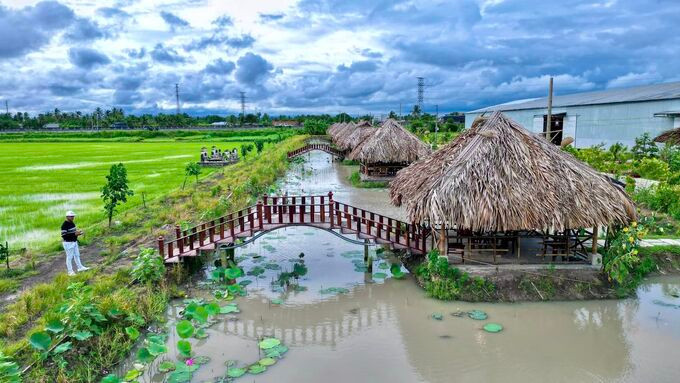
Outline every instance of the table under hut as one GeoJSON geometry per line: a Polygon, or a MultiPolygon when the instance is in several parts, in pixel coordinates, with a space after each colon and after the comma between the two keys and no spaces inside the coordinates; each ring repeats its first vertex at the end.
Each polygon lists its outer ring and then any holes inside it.
{"type": "Polygon", "coordinates": [[[365,181],[388,181],[394,178],[397,172],[412,163],[431,154],[431,148],[393,119],[387,119],[370,135],[362,141],[349,153],[348,158],[360,162],[360,171],[361,179],[365,181]]]}
{"type": "Polygon", "coordinates": [[[405,206],[410,222],[430,227],[433,233],[431,247],[436,248],[452,262],[479,265],[510,263],[548,263],[565,262],[589,263],[597,259],[598,233],[601,228],[626,224],[637,218],[635,205],[622,186],[543,138],[526,130],[520,125],[498,111],[475,120],[471,128],[427,158],[423,159],[400,171],[391,185],[390,195],[393,205],[405,206]]]}

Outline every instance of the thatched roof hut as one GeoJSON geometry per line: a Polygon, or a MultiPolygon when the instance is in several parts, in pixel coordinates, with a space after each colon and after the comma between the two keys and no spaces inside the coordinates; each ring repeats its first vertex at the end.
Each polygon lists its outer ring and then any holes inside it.
{"type": "Polygon", "coordinates": [[[664,143],[671,145],[680,145],[680,128],[676,128],[664,132],[658,136],[654,140],[655,142],[664,143]]]}
{"type": "Polygon", "coordinates": [[[367,121],[362,121],[355,126],[352,130],[348,129],[344,135],[337,138],[336,143],[339,149],[344,150],[351,150],[357,146],[362,142],[376,132],[376,128],[372,127],[367,121]]]}
{"type": "Polygon", "coordinates": [[[528,131],[499,112],[494,112],[490,117],[476,119],[471,128],[430,156],[398,172],[396,179],[391,184],[391,200],[396,205],[405,205],[409,219],[416,223],[427,222],[480,232],[491,232],[554,229],[558,230],[628,222],[637,218],[635,205],[620,185],[616,185],[611,179],[588,166],[543,138],[528,131]]]}
{"type": "Polygon", "coordinates": [[[340,125],[337,129],[334,130],[332,135],[331,136],[332,140],[337,143],[337,141],[339,138],[344,136],[348,131],[352,131],[355,127],[356,126],[354,122],[351,121],[340,125]]]}
{"type": "Polygon", "coordinates": [[[379,126],[374,133],[357,145],[348,156],[349,159],[361,161],[363,163],[411,163],[429,155],[431,151],[429,146],[423,142],[416,136],[404,128],[395,119],[388,119],[379,126]]]}

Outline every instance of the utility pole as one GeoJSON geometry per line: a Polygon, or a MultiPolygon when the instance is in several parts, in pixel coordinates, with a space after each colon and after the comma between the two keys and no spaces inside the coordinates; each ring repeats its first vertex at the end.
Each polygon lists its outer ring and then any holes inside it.
{"type": "Polygon", "coordinates": [[[553,78],[551,75],[549,83],[548,107],[547,111],[546,124],[546,139],[550,142],[552,142],[551,128],[552,110],[553,88],[553,78]]]}
{"type": "Polygon", "coordinates": [[[241,112],[241,125],[243,125],[245,121],[245,111],[246,93],[242,91],[240,92],[241,112]]]}
{"type": "Polygon", "coordinates": [[[419,108],[419,113],[423,113],[424,90],[424,77],[417,77],[417,87],[418,85],[417,94],[417,104],[419,108]]]}
{"type": "Polygon", "coordinates": [[[439,104],[435,105],[436,110],[435,125],[435,143],[437,143],[438,124],[438,105],[439,104]]]}
{"type": "Polygon", "coordinates": [[[179,92],[179,86],[176,82],[175,86],[176,96],[176,114],[179,115],[180,113],[180,109],[179,92]]]}
{"type": "Polygon", "coordinates": [[[401,115],[402,117],[402,104],[400,101],[399,108],[399,120],[403,119],[402,118],[401,115]]]}

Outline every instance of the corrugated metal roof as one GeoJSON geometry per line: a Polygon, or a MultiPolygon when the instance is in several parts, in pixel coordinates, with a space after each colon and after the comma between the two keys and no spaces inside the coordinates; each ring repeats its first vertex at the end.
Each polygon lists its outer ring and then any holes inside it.
{"type": "MultiPolygon", "coordinates": [[[[573,106],[591,105],[630,102],[637,102],[672,99],[680,99],[680,82],[665,83],[628,88],[613,89],[601,91],[578,93],[553,97],[553,108],[573,106]]],[[[503,111],[533,109],[543,108],[547,108],[547,97],[535,99],[523,101],[515,101],[488,107],[472,111],[467,113],[478,113],[498,110],[503,111]]]]}

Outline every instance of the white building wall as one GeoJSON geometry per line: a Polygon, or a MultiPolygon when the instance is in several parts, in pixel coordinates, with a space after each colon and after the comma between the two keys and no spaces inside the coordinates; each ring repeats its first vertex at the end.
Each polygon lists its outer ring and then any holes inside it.
{"type": "MultiPolygon", "coordinates": [[[[680,118],[654,117],[655,113],[671,111],[680,111],[680,99],[674,100],[664,100],[629,103],[594,105],[553,108],[553,114],[566,113],[563,137],[569,136],[574,137],[574,146],[579,147],[587,147],[603,143],[608,147],[619,141],[629,147],[633,147],[635,138],[646,132],[653,137],[680,124],[680,118]]],[[[543,115],[547,113],[547,108],[503,112],[529,130],[538,133],[542,132],[543,115]]],[[[479,113],[466,113],[465,125],[468,129],[479,113]]]]}

